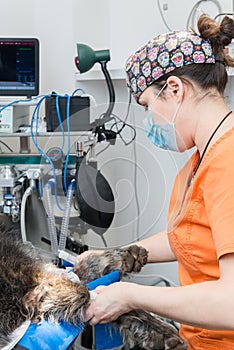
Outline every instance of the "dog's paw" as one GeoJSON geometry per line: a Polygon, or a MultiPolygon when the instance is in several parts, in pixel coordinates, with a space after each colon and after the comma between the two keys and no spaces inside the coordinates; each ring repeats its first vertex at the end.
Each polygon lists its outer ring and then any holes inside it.
{"type": "Polygon", "coordinates": [[[119,330],[124,340],[124,343],[131,348],[131,347],[138,346],[146,350],[186,350],[187,346],[183,339],[179,335],[176,329],[170,324],[164,321],[156,315],[153,315],[142,310],[135,310],[130,312],[119,317],[117,321],[114,322],[114,324],[119,330]]]}
{"type": "Polygon", "coordinates": [[[129,273],[134,272],[140,272],[143,266],[147,263],[148,255],[148,251],[144,248],[140,246],[134,245],[128,247],[119,249],[120,253],[122,257],[122,262],[121,271],[129,273]]]}
{"type": "Polygon", "coordinates": [[[74,271],[78,276],[83,283],[87,283],[95,279],[103,276],[115,270],[119,270],[122,275],[133,272],[139,272],[143,266],[147,263],[148,253],[146,249],[137,245],[133,245],[128,247],[104,251],[102,254],[91,254],[82,260],[74,267],[74,271]]]}

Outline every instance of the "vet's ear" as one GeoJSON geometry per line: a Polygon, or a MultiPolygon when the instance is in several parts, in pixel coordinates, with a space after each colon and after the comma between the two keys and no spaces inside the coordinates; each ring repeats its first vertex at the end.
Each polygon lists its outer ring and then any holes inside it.
{"type": "Polygon", "coordinates": [[[175,76],[170,76],[167,80],[167,93],[169,93],[172,98],[175,99],[177,103],[181,103],[183,99],[185,90],[184,88],[184,84],[180,78],[175,76]]]}

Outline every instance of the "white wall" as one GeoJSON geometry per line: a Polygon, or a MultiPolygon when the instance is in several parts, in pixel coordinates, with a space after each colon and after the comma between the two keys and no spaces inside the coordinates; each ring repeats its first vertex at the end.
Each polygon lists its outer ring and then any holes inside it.
{"type": "MultiPolygon", "coordinates": [[[[82,87],[96,98],[99,107],[92,111],[94,119],[98,116],[100,112],[105,110],[108,97],[105,83],[102,78],[94,81],[86,80],[77,80],[74,58],[76,54],[76,42],[86,43],[96,49],[110,48],[112,60],[108,65],[111,69],[123,69],[127,57],[141,45],[158,33],[168,31],[160,15],[156,0],[96,0],[10,0],[1,2],[1,13],[0,30],[1,36],[26,36],[39,38],[41,46],[41,93],[49,93],[53,91],[60,93],[70,93],[77,87],[82,87]]],[[[176,172],[184,163],[189,154],[176,156],[157,149],[149,143],[142,128],[143,110],[139,107],[133,104],[128,122],[134,125],[137,131],[137,141],[126,147],[119,138],[115,147],[111,146],[97,158],[99,167],[110,183],[116,196],[116,207],[117,211],[112,226],[105,235],[108,245],[113,246],[129,243],[143,236],[147,236],[162,229],[166,226],[167,211],[171,190],[176,172]],[[137,205],[137,198],[139,203],[139,209],[137,205]]],[[[169,8],[163,12],[168,25],[173,29],[185,29],[187,19],[192,7],[198,1],[176,0],[160,1],[169,8]]],[[[124,79],[116,79],[114,83],[116,90],[116,103],[114,112],[124,118],[127,109],[128,93],[124,79]]],[[[146,269],[145,273],[161,273],[173,280],[177,281],[176,264],[160,265],[151,270],[146,269]]],[[[87,243],[94,247],[102,247],[102,242],[99,236],[91,232],[86,239],[87,243]]],[[[203,5],[203,10],[215,16],[218,10],[210,1],[203,5]]],[[[224,13],[232,11],[232,0],[221,0],[224,13]]],[[[106,144],[98,144],[97,151],[101,150],[106,144]]],[[[131,134],[128,129],[124,135],[130,138],[131,134]]],[[[97,63],[93,70],[101,70],[97,63]]]]}
{"type": "MultiPolygon", "coordinates": [[[[161,18],[156,0],[147,0],[143,3],[139,0],[101,0],[97,1],[91,0],[20,0],[1,1],[1,9],[0,36],[37,36],[41,43],[41,93],[47,93],[53,90],[63,93],[71,91],[75,86],[74,74],[76,70],[74,63],[77,42],[84,42],[96,49],[109,48],[111,52],[110,68],[123,68],[127,58],[137,47],[151,38],[158,33],[168,31],[161,18]]],[[[168,10],[162,12],[170,28],[175,29],[185,29],[188,16],[193,6],[198,1],[174,0],[160,1],[160,5],[167,4],[168,10]]],[[[205,1],[199,8],[198,15],[202,9],[214,17],[217,13],[217,7],[210,1],[205,1]]],[[[224,12],[232,12],[233,0],[221,0],[220,3],[224,12]]]]}
{"type": "Polygon", "coordinates": [[[75,48],[73,44],[73,0],[59,0],[61,1],[52,0],[48,1],[44,0],[34,0],[33,18],[34,34],[40,39],[41,45],[41,93],[50,93],[51,91],[55,91],[59,93],[69,93],[73,91],[74,87],[74,79],[73,79],[75,68],[73,58],[75,55],[75,48]]]}

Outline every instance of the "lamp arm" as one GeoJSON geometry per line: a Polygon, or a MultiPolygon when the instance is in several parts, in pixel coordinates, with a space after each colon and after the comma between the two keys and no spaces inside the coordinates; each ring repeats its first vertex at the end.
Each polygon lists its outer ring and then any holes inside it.
{"type": "Polygon", "coordinates": [[[105,114],[106,114],[107,118],[108,116],[109,118],[112,113],[114,107],[115,99],[115,93],[113,85],[112,80],[109,73],[107,69],[107,63],[106,61],[102,61],[101,64],[101,68],[106,80],[107,85],[109,93],[109,105],[107,110],[105,114]]]}
{"type": "Polygon", "coordinates": [[[114,107],[115,101],[115,94],[114,87],[112,81],[112,80],[106,66],[107,66],[107,62],[105,61],[101,61],[100,63],[103,74],[104,74],[108,89],[109,93],[109,105],[107,111],[104,113],[104,117],[100,119],[96,119],[92,124],[91,122],[91,127],[94,128],[104,125],[104,124],[112,119],[111,115],[114,107]]]}

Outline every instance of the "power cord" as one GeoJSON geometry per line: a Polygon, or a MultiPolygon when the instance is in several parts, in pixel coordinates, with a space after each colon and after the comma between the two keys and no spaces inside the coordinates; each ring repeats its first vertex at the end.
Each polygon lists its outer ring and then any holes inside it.
{"type": "MultiPolygon", "coordinates": [[[[127,111],[125,117],[123,121],[117,114],[111,113],[110,118],[111,116],[111,121],[108,122],[109,128],[107,129],[105,125],[105,122],[103,125],[99,125],[95,130],[94,132],[97,137],[97,141],[100,142],[105,140],[109,142],[113,145],[115,144],[118,134],[120,138],[126,146],[133,142],[135,139],[136,135],[136,131],[134,127],[128,123],[126,122],[129,116],[131,104],[131,94],[129,90],[129,97],[127,111]],[[127,127],[134,131],[132,132],[134,133],[132,139],[128,142],[126,142],[124,138],[121,133],[122,133],[123,129],[127,127]],[[113,122],[110,126],[110,124],[113,119],[113,122]],[[121,124],[121,126],[119,129],[119,124],[121,124]],[[116,128],[116,130],[112,129],[116,128]]],[[[100,117],[96,120],[100,121],[105,117],[105,113],[104,113],[100,115],[100,117]]]]}
{"type": "MultiPolygon", "coordinates": [[[[14,153],[13,149],[4,142],[5,141],[0,140],[0,143],[6,147],[10,152],[14,153]]],[[[1,153],[3,153],[2,151],[1,153]]]]}

